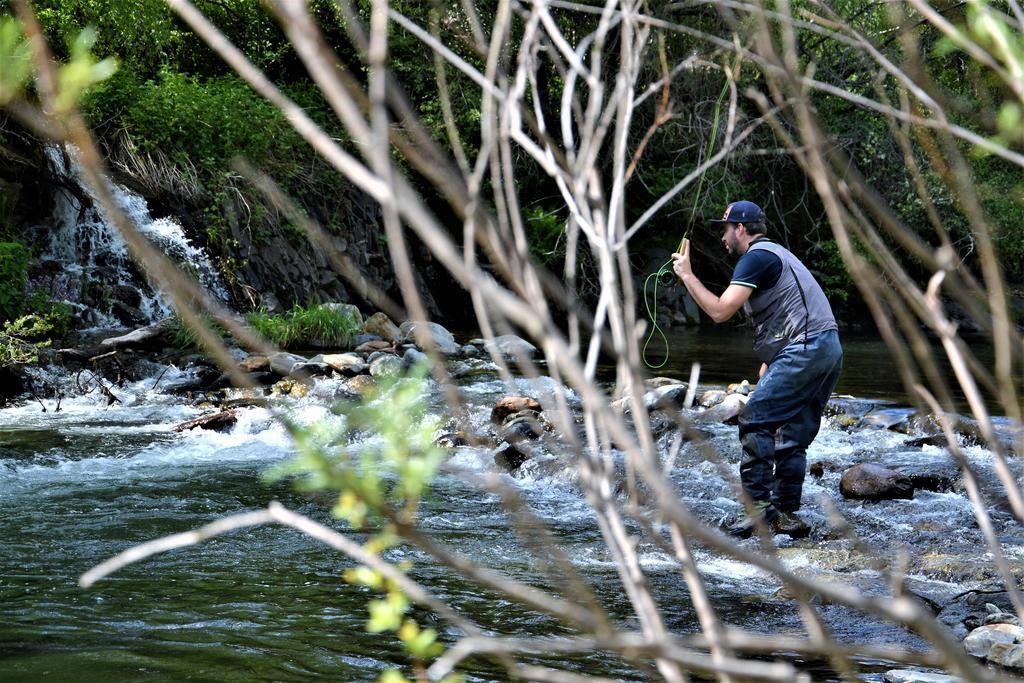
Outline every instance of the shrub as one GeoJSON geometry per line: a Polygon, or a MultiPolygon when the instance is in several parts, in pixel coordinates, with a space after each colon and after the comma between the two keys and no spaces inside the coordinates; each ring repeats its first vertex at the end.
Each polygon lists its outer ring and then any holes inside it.
{"type": "Polygon", "coordinates": [[[10,320],[25,312],[25,305],[26,301],[24,293],[27,282],[28,267],[31,255],[28,248],[17,242],[0,242],[0,320],[10,320]]]}

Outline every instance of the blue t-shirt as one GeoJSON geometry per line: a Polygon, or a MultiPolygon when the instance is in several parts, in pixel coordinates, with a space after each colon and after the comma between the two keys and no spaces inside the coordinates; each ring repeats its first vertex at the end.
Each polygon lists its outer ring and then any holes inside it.
{"type": "MultiPolygon", "coordinates": [[[[731,284],[736,284],[763,291],[775,285],[782,273],[783,267],[781,259],[770,251],[759,249],[749,250],[741,256],[736,265],[731,280],[731,284]]],[[[767,238],[762,238],[750,244],[754,244],[767,238]]]]}

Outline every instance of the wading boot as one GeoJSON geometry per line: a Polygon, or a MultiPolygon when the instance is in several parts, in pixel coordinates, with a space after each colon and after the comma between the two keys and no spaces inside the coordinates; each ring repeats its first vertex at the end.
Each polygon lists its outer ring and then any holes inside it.
{"type": "Polygon", "coordinates": [[[771,530],[773,521],[778,514],[772,506],[770,501],[755,501],[753,505],[754,511],[753,516],[745,516],[724,529],[729,536],[736,538],[743,539],[749,538],[754,532],[758,523],[766,524],[771,530]]]}
{"type": "Polygon", "coordinates": [[[807,537],[810,534],[811,528],[807,523],[794,513],[790,512],[778,512],[769,525],[773,534],[782,534],[787,535],[794,539],[807,537]]]}

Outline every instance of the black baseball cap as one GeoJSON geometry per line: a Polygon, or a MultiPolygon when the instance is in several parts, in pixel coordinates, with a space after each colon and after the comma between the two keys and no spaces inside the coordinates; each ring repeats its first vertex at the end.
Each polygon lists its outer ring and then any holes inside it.
{"type": "Polygon", "coordinates": [[[765,221],[765,216],[763,210],[757,205],[749,201],[741,200],[728,205],[725,211],[722,219],[714,219],[707,221],[712,224],[759,223],[765,221]]]}

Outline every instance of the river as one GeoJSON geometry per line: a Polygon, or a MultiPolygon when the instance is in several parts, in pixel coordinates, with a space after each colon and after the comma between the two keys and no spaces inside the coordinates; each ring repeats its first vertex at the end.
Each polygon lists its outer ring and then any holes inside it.
{"type": "MultiPolygon", "coordinates": [[[[116,390],[123,403],[110,406],[96,393],[65,398],[58,413],[53,399],[0,410],[0,636],[0,681],[298,681],[317,675],[344,681],[374,680],[382,669],[406,663],[394,638],[365,632],[367,592],[344,583],[341,574],[352,562],[296,532],[278,527],[252,528],[134,564],[85,591],[76,584],[83,571],[133,544],[196,527],[225,515],[262,507],[275,500],[332,526],[325,499],[294,493],[288,483],[266,483],[260,475],[292,454],[288,435],[263,407],[241,408],[239,422],[227,433],[171,431],[172,426],[201,411],[161,389],[184,377],[180,370],[154,367],[153,377],[116,390]]],[[[918,491],[912,500],[865,503],[843,500],[836,489],[843,467],[862,460],[949,470],[945,449],[907,447],[910,436],[884,429],[847,432],[827,420],[808,460],[831,463],[822,478],[807,477],[802,515],[817,528],[813,541],[779,540],[779,554],[790,566],[823,578],[847,581],[875,595],[888,590],[878,567],[906,551],[911,582],[931,596],[951,596],[995,578],[964,493],[918,491]],[[822,501],[830,501],[848,518],[872,553],[857,552],[849,540],[829,535],[822,501]]],[[[516,540],[499,500],[451,475],[441,475],[421,514],[426,529],[480,565],[497,568],[528,583],[543,585],[529,552],[516,540]]],[[[507,480],[551,528],[611,614],[629,626],[629,606],[591,512],[567,473],[527,468],[507,480]]],[[[706,550],[698,550],[697,560],[724,621],[766,634],[804,633],[795,602],[779,594],[779,582],[757,570],[706,550]]],[[[564,633],[552,620],[498,600],[433,563],[422,553],[402,547],[390,557],[413,561],[412,575],[487,628],[519,636],[564,633]]],[[[704,380],[713,385],[755,376],[745,334],[683,331],[672,336],[673,362],[658,372],[687,378],[691,360],[701,360],[704,380]]],[[[718,523],[739,512],[724,478],[688,444],[669,475],[681,498],[709,522],[718,523]]],[[[884,347],[876,340],[850,339],[840,392],[859,396],[872,405],[898,406],[902,399],[884,347]]],[[[644,544],[638,551],[671,631],[684,634],[699,631],[676,561],[656,547],[644,544]]],[[[921,646],[916,635],[839,605],[822,605],[822,619],[838,638],[849,642],[921,646]]],[[[484,374],[461,387],[477,420],[485,420],[495,400],[509,392],[497,376],[484,374]]],[[[641,681],[645,675],[610,656],[558,660],[573,671],[641,681]]],[[[304,423],[329,418],[330,379],[307,397],[290,402],[291,414],[304,423]]],[[[1003,510],[996,510],[996,529],[1015,569],[1024,557],[1024,534],[1003,510]]],[[[732,464],[739,459],[734,426],[711,425],[710,438],[732,464]]],[[[480,472],[493,468],[490,452],[466,447],[451,456],[457,465],[480,472]]],[[[463,669],[470,681],[504,680],[490,660],[472,658],[463,669]]],[[[991,454],[982,447],[967,446],[967,455],[991,484],[991,454]]],[[[863,680],[879,680],[889,664],[860,661],[863,680]]],[[[520,382],[519,391],[533,395],[551,390],[550,381],[520,382]]],[[[819,678],[833,678],[825,665],[790,658],[819,678]]],[[[438,413],[444,410],[436,386],[427,398],[438,413]]],[[[441,623],[434,623],[449,642],[457,635],[441,623]]]]}

